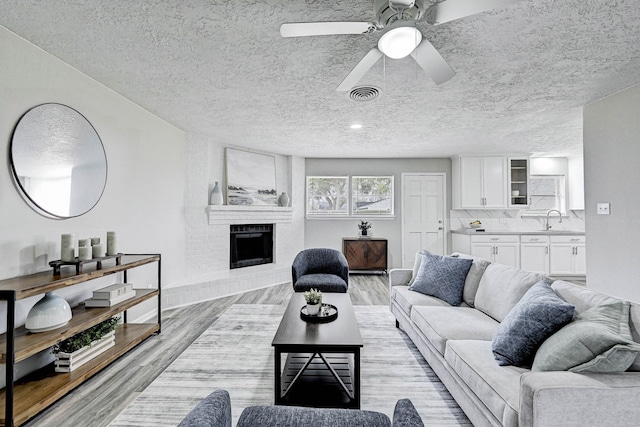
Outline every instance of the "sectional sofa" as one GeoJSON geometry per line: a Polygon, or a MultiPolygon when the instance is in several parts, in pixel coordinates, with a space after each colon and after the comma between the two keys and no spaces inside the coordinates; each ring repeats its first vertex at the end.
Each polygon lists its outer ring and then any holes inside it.
{"type": "MultiPolygon", "coordinates": [[[[417,269],[394,269],[389,272],[390,308],[396,319],[396,325],[406,332],[471,421],[476,426],[541,426],[640,426],[640,357],[631,354],[632,365],[625,372],[598,373],[559,371],[532,371],[529,367],[499,366],[493,353],[492,342],[500,325],[532,286],[541,281],[546,281],[560,298],[575,306],[575,317],[594,307],[615,303],[620,300],[565,281],[553,281],[538,274],[489,262],[462,254],[453,254],[457,257],[473,259],[465,279],[461,306],[453,306],[439,298],[410,290],[408,284],[415,277],[417,269]]],[[[633,341],[640,342],[640,306],[632,303],[628,309],[629,324],[633,341]]]]}

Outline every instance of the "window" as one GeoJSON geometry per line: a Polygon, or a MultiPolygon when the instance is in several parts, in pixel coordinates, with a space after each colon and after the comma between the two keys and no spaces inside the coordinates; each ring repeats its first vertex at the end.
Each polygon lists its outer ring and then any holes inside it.
{"type": "Polygon", "coordinates": [[[549,210],[554,209],[559,210],[564,216],[566,213],[565,185],[565,179],[564,175],[532,175],[529,183],[530,201],[530,208],[522,213],[526,216],[545,216],[549,210]]]}
{"type": "Polygon", "coordinates": [[[351,211],[352,215],[385,215],[389,216],[394,214],[393,191],[394,176],[353,176],[351,184],[352,196],[352,206],[351,211]]]}
{"type": "Polygon", "coordinates": [[[315,215],[322,216],[347,216],[349,213],[348,180],[348,176],[307,176],[307,215],[311,216],[315,215]]]}

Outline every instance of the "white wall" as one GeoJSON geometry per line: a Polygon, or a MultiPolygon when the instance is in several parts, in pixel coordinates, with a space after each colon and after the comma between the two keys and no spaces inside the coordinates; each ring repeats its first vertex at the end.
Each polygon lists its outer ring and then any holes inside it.
{"type": "MultiPolygon", "coordinates": [[[[101,236],[106,240],[106,231],[118,231],[119,251],[131,253],[162,253],[163,284],[169,284],[184,277],[185,225],[183,211],[185,183],[185,136],[183,132],[139,107],[116,93],[0,26],[0,143],[3,148],[0,152],[0,164],[4,170],[0,174],[0,279],[12,277],[50,269],[47,262],[60,259],[60,234],[74,232],[77,238],[101,236]],[[66,220],[55,220],[44,217],[33,211],[23,200],[14,186],[9,168],[8,147],[13,129],[21,115],[33,106],[49,102],[66,104],[82,113],[93,125],[102,139],[108,162],[108,179],[102,199],[92,211],[80,217],[66,220]]],[[[121,274],[58,292],[73,304],[90,296],[90,290],[121,279],[121,274]]],[[[17,325],[24,324],[28,310],[37,301],[37,297],[20,301],[17,307],[17,325]]],[[[140,284],[155,283],[154,272],[130,275],[140,284]]],[[[6,305],[0,305],[0,329],[6,329],[6,305]]],[[[155,304],[151,303],[137,312],[131,312],[131,319],[153,308],[155,304]]]]}
{"type": "Polygon", "coordinates": [[[640,84],[584,107],[584,162],[587,247],[588,287],[619,297],[640,303],[640,282],[637,265],[640,258],[640,227],[637,222],[640,209],[640,199],[637,195],[640,182],[640,121],[637,116],[640,109],[640,84]],[[596,203],[610,203],[611,215],[596,215],[596,203]]]}
{"type": "MultiPolygon", "coordinates": [[[[391,220],[383,219],[371,219],[373,236],[387,238],[389,251],[388,258],[388,269],[402,267],[402,243],[401,239],[402,219],[401,193],[402,173],[446,173],[446,187],[447,213],[451,207],[451,160],[447,158],[440,158],[432,159],[420,158],[418,159],[306,159],[306,174],[314,176],[349,175],[394,175],[395,219],[391,220]]],[[[357,225],[360,218],[347,218],[345,219],[306,219],[305,224],[305,247],[328,247],[342,251],[342,237],[356,237],[358,233],[357,225]]]]}

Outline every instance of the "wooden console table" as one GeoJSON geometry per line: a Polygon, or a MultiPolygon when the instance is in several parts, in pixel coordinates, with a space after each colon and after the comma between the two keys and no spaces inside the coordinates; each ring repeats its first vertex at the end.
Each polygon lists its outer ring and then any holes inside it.
{"type": "Polygon", "coordinates": [[[29,275],[0,280],[0,301],[7,301],[7,332],[0,335],[0,362],[6,366],[6,388],[0,392],[0,426],[17,426],[23,424],[146,339],[161,330],[161,254],[145,255],[122,255],[119,264],[105,265],[100,269],[95,266],[87,266],[82,273],[76,275],[74,266],[62,268],[58,274],[53,274],[51,270],[29,275]],[[102,308],[85,308],[84,303],[72,309],[72,318],[65,326],[49,331],[38,333],[31,333],[23,326],[15,329],[15,307],[18,300],[73,286],[112,274],[122,272],[127,283],[127,270],[157,262],[157,289],[137,289],[135,297],[110,307],[102,308]],[[124,313],[124,322],[116,328],[115,346],[70,373],[53,373],[53,364],[15,381],[14,372],[15,364],[120,313],[124,313]],[[127,323],[127,310],[153,297],[157,297],[157,323],[127,323]]]}
{"type": "Polygon", "coordinates": [[[373,271],[387,271],[387,264],[388,242],[386,238],[368,238],[346,237],[342,239],[343,243],[343,247],[342,251],[347,260],[350,270],[373,271]]]}

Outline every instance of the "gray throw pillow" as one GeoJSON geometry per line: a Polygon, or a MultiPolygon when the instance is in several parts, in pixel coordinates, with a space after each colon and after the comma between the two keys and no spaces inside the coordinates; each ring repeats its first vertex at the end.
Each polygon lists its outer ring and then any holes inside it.
{"type": "Polygon", "coordinates": [[[422,257],[423,251],[417,251],[415,255],[414,264],[410,281],[408,282],[408,286],[411,286],[415,280],[416,277],[420,267],[422,261],[422,257]]]}
{"type": "Polygon", "coordinates": [[[530,366],[539,347],[544,341],[572,319],[575,307],[559,297],[546,282],[540,281],[532,286],[515,305],[499,325],[493,338],[492,347],[493,354],[499,365],[512,365],[522,367],[530,366]]]}
{"type": "Polygon", "coordinates": [[[575,320],[547,339],[541,346],[536,355],[531,370],[542,371],[601,372],[623,372],[629,368],[640,351],[640,345],[632,340],[629,324],[629,316],[630,306],[629,302],[621,301],[616,303],[598,306],[592,308],[577,315],[575,320]]]}
{"type": "Polygon", "coordinates": [[[472,264],[472,260],[436,255],[430,253],[425,251],[422,256],[422,260],[416,277],[409,289],[417,292],[436,297],[445,301],[453,306],[459,306],[461,303],[466,276],[472,264]]]}

